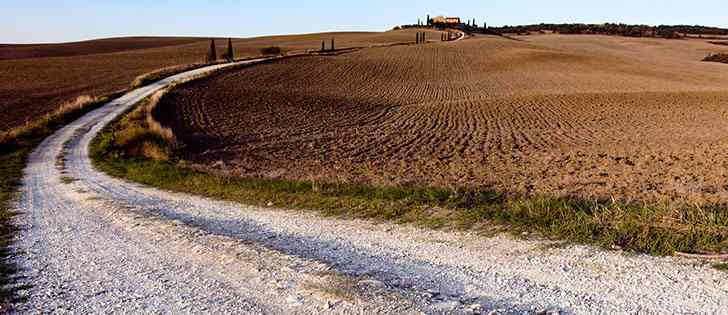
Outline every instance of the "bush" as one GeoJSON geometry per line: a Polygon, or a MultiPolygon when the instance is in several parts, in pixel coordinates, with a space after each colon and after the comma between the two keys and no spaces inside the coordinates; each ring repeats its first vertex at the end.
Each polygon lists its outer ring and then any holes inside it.
{"type": "Polygon", "coordinates": [[[704,61],[711,62],[715,62],[728,63],[728,54],[718,53],[720,54],[710,54],[702,60],[704,61]]]}
{"type": "Polygon", "coordinates": [[[281,48],[277,46],[268,46],[270,47],[265,47],[261,49],[261,53],[265,55],[277,55],[281,53],[281,48]]]}

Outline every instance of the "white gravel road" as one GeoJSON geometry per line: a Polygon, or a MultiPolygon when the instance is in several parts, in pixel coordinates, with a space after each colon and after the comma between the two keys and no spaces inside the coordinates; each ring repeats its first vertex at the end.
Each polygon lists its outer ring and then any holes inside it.
{"type": "Polygon", "coordinates": [[[22,229],[17,247],[24,282],[33,287],[22,292],[29,300],[17,310],[22,313],[161,313],[226,313],[297,314],[341,313],[351,314],[466,313],[522,314],[539,313],[582,314],[646,314],[679,313],[724,314],[728,312],[728,275],[700,263],[677,258],[659,258],[598,250],[582,246],[553,246],[549,242],[516,240],[507,236],[485,237],[461,233],[422,230],[412,227],[353,220],[336,220],[298,211],[254,207],[162,191],[115,179],[94,170],[88,157],[88,144],[100,128],[135,102],[175,80],[210,69],[203,69],[177,76],[130,93],[89,114],[49,137],[31,156],[18,206],[18,222],[22,229]],[[66,160],[63,168],[56,163],[60,155],[66,160]]]}

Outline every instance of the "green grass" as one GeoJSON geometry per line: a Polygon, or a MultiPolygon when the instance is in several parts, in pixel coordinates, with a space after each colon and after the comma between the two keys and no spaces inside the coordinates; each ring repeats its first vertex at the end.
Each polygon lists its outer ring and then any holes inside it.
{"type": "Polygon", "coordinates": [[[720,271],[727,272],[728,272],[728,263],[717,263],[713,265],[713,268],[720,271]]]}
{"type": "Polygon", "coordinates": [[[78,180],[72,177],[66,176],[62,176],[60,179],[62,183],[66,184],[70,184],[78,180]]]}
{"type": "MultiPolygon", "coordinates": [[[[10,203],[17,196],[16,188],[20,184],[22,176],[22,170],[25,164],[25,161],[31,150],[30,148],[21,148],[11,152],[0,154],[0,284],[10,284],[14,283],[13,278],[18,269],[11,261],[13,254],[10,250],[13,240],[14,235],[17,229],[12,223],[12,219],[15,214],[10,209],[10,203]]],[[[14,290],[13,286],[0,285],[0,305],[15,301],[18,298],[13,294],[14,290]]]]}
{"type": "Polygon", "coordinates": [[[460,189],[455,190],[432,187],[387,187],[352,184],[321,183],[305,181],[272,180],[256,178],[234,178],[191,170],[179,162],[155,161],[128,154],[113,144],[117,124],[111,124],[92,142],[91,155],[96,166],[108,174],[164,189],[261,206],[271,205],[296,209],[315,210],[325,215],[350,218],[364,218],[412,224],[432,228],[467,229],[486,232],[507,230],[517,235],[527,232],[531,235],[611,248],[617,246],[627,250],[658,255],[672,255],[675,251],[688,252],[723,252],[728,250],[728,209],[723,206],[674,208],[667,205],[623,204],[547,196],[513,196],[491,191],[460,189]]]}

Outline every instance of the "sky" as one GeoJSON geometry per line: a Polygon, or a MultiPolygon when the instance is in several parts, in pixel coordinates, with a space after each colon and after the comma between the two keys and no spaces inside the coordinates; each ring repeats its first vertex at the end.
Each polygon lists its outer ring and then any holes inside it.
{"type": "Polygon", "coordinates": [[[620,0],[598,1],[572,0],[469,0],[453,1],[431,0],[406,1],[394,0],[347,1],[319,0],[235,1],[231,0],[203,1],[181,0],[177,1],[125,0],[0,0],[0,43],[33,43],[64,42],[120,36],[191,36],[250,37],[264,35],[307,33],[329,31],[385,31],[396,25],[416,23],[418,17],[442,15],[459,16],[464,19],[474,18],[480,23],[487,21],[491,26],[559,22],[593,23],[616,22],[640,24],[698,24],[728,28],[728,0],[661,0],[620,0]]]}

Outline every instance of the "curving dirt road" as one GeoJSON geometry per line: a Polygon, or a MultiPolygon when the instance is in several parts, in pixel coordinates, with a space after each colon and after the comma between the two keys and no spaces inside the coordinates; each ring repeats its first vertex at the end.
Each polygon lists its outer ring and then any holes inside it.
{"type": "Polygon", "coordinates": [[[18,222],[23,229],[17,243],[24,280],[33,287],[23,292],[29,302],[18,307],[21,313],[311,313],[488,313],[507,314],[538,313],[722,313],[728,303],[728,276],[707,266],[676,258],[660,258],[603,251],[583,246],[555,246],[549,242],[516,240],[504,235],[488,238],[462,233],[422,230],[412,227],[353,220],[338,220],[301,212],[259,208],[157,190],[109,177],[94,170],[88,157],[88,143],[103,126],[144,97],[174,81],[211,69],[207,68],[186,73],[134,91],[89,114],[47,138],[31,156],[18,206],[18,222]]]}

